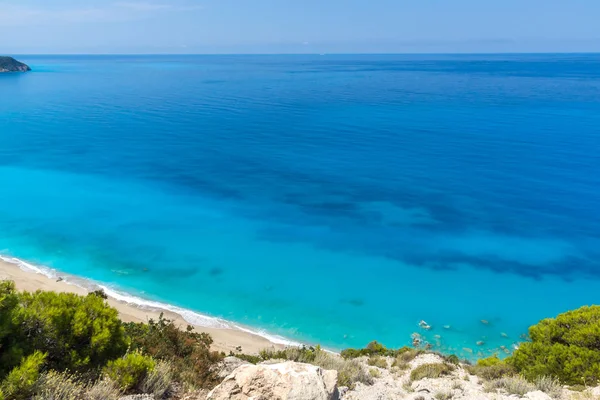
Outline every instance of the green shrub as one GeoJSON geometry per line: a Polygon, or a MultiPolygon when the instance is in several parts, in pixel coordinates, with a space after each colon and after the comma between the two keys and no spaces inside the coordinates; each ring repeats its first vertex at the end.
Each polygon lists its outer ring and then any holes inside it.
{"type": "Polygon", "coordinates": [[[455,354],[451,355],[443,356],[444,360],[449,363],[454,365],[458,365],[460,364],[460,360],[455,354]]]}
{"type": "Polygon", "coordinates": [[[368,360],[368,365],[373,366],[380,368],[385,369],[389,366],[388,365],[386,358],[379,356],[373,356],[375,357],[370,357],[368,360]]]}
{"type": "Polygon", "coordinates": [[[25,350],[23,348],[26,344],[18,333],[19,329],[19,322],[15,317],[19,303],[19,298],[16,291],[14,283],[10,281],[0,281],[0,381],[11,369],[20,364],[25,350]]]}
{"type": "Polygon", "coordinates": [[[35,385],[33,400],[78,400],[82,398],[85,392],[85,386],[68,373],[61,373],[54,371],[48,371],[40,376],[35,385]]]}
{"type": "Polygon", "coordinates": [[[450,364],[442,363],[431,363],[429,364],[423,364],[416,368],[411,372],[410,379],[414,381],[426,378],[439,378],[450,374],[454,371],[456,367],[450,364]]]}
{"type": "Polygon", "coordinates": [[[13,369],[4,380],[0,386],[0,390],[6,400],[24,400],[29,398],[33,393],[35,386],[40,374],[40,370],[46,359],[46,355],[38,351],[37,351],[22,360],[21,364],[13,369]]]}
{"type": "Polygon", "coordinates": [[[314,347],[313,346],[307,347],[308,346],[297,347],[289,347],[282,350],[264,349],[259,352],[259,356],[263,361],[277,359],[306,363],[313,363],[317,355],[322,349],[318,345],[314,347]]]}
{"type": "Polygon", "coordinates": [[[565,384],[584,384],[593,385],[600,382],[600,306],[589,306],[561,314],[555,318],[543,320],[529,329],[531,341],[522,344],[506,362],[515,367],[525,378],[532,380],[544,376],[550,376],[555,377],[565,384]]]}
{"type": "Polygon", "coordinates": [[[384,356],[395,357],[399,354],[409,351],[414,350],[408,347],[404,347],[397,349],[389,349],[384,346],[376,341],[373,341],[368,344],[366,348],[360,349],[354,349],[350,348],[341,351],[340,355],[346,359],[351,359],[360,357],[365,356],[384,356]]]}
{"type": "Polygon", "coordinates": [[[157,360],[161,360],[169,362],[172,368],[173,378],[180,383],[196,388],[211,388],[219,383],[215,367],[225,356],[209,349],[213,339],[208,334],[195,332],[191,326],[184,330],[179,329],[172,320],[167,319],[161,314],[157,322],[151,319],[147,324],[141,323],[131,323],[125,324],[125,329],[131,340],[131,349],[140,350],[157,360]]]}
{"type": "Polygon", "coordinates": [[[104,373],[112,380],[117,383],[120,389],[126,392],[139,386],[149,373],[154,370],[156,363],[151,357],[145,356],[138,352],[132,352],[122,358],[109,362],[104,369],[104,373]]]}
{"type": "Polygon", "coordinates": [[[478,360],[476,365],[467,367],[467,370],[472,374],[486,380],[494,380],[515,375],[516,371],[514,367],[495,356],[486,358],[478,360]]]}
{"type": "Polygon", "coordinates": [[[43,292],[10,294],[12,285],[3,283],[0,291],[3,305],[11,303],[10,322],[1,320],[0,332],[10,331],[9,335],[0,334],[0,347],[9,349],[8,354],[2,354],[0,362],[0,374],[4,373],[16,366],[22,357],[40,351],[47,354],[46,362],[47,368],[59,371],[70,370],[76,372],[87,372],[98,369],[108,361],[123,355],[127,347],[127,342],[121,322],[115,309],[107,305],[103,298],[96,296],[80,296],[70,293],[43,292]],[[16,297],[17,303],[13,304],[16,297]]]}

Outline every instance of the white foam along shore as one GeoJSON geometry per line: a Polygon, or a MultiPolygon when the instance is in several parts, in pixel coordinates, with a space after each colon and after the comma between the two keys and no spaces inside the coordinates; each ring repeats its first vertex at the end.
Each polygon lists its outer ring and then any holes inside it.
{"type": "MultiPolygon", "coordinates": [[[[253,337],[261,337],[273,345],[284,346],[301,346],[301,343],[277,335],[271,334],[263,330],[257,330],[215,317],[207,316],[191,310],[156,301],[144,299],[90,279],[64,273],[48,267],[36,265],[15,257],[0,255],[0,265],[2,262],[18,267],[22,272],[39,274],[53,281],[60,279],[62,283],[82,289],[86,291],[103,290],[108,297],[120,303],[151,313],[158,313],[162,312],[174,314],[182,318],[182,320],[194,326],[200,331],[210,329],[214,337],[214,330],[224,330],[237,331],[253,337]]],[[[227,347],[235,348],[237,344],[229,342],[227,347]]]]}

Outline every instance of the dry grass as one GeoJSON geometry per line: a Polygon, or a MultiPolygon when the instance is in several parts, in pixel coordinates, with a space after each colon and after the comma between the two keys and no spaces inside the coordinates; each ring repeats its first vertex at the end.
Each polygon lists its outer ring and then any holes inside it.
{"type": "Polygon", "coordinates": [[[49,399],[56,400],[79,400],[83,395],[85,391],[85,386],[67,373],[61,373],[51,370],[41,375],[36,384],[35,393],[31,400],[45,400],[49,399]]]}
{"type": "Polygon", "coordinates": [[[493,365],[488,366],[476,365],[467,367],[467,371],[471,374],[475,375],[483,379],[488,380],[496,380],[505,377],[514,376],[516,372],[513,367],[504,363],[493,365]]]}
{"type": "Polygon", "coordinates": [[[140,389],[142,393],[153,395],[155,399],[161,399],[166,398],[171,394],[172,390],[173,374],[171,365],[166,362],[162,361],[157,363],[155,369],[148,374],[140,384],[140,389]]]}
{"type": "Polygon", "coordinates": [[[121,393],[117,386],[114,382],[109,379],[104,379],[97,382],[93,385],[87,388],[83,398],[86,400],[116,400],[120,397],[121,393]]]}
{"type": "Polygon", "coordinates": [[[533,383],[537,389],[547,394],[554,399],[561,399],[563,396],[563,388],[559,381],[553,378],[549,377],[538,377],[533,383]]]}
{"type": "Polygon", "coordinates": [[[396,367],[400,370],[407,370],[410,366],[410,362],[414,360],[418,356],[424,352],[421,350],[411,349],[397,355],[392,364],[392,367],[396,367]]]}
{"type": "Polygon", "coordinates": [[[373,384],[373,378],[370,374],[359,361],[354,359],[346,360],[338,356],[322,351],[318,351],[314,359],[311,364],[319,366],[324,369],[329,370],[334,370],[338,371],[338,382],[339,386],[345,386],[353,388],[357,382],[367,385],[373,384]]]}
{"type": "Polygon", "coordinates": [[[376,379],[381,377],[381,375],[380,371],[376,368],[371,368],[369,371],[369,373],[371,377],[376,379]]]}
{"type": "Polygon", "coordinates": [[[537,390],[536,386],[519,376],[511,376],[509,377],[505,377],[487,382],[484,387],[486,391],[490,392],[494,392],[498,390],[503,390],[510,394],[522,396],[529,392],[537,390]]]}
{"type": "Polygon", "coordinates": [[[379,356],[374,356],[369,358],[367,362],[369,364],[368,365],[384,369],[388,369],[388,363],[386,358],[379,356]]]}
{"type": "Polygon", "coordinates": [[[434,398],[437,400],[448,400],[452,398],[454,396],[450,393],[445,391],[439,391],[434,394],[434,398]]]}
{"type": "Polygon", "coordinates": [[[452,365],[443,363],[433,363],[431,364],[424,364],[414,369],[411,373],[410,377],[412,381],[420,380],[426,378],[430,378],[434,379],[449,375],[457,368],[452,365]]]}

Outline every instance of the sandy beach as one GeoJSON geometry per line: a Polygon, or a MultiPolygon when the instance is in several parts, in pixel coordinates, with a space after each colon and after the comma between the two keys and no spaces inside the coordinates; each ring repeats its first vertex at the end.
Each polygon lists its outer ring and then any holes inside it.
{"type": "MultiPolygon", "coordinates": [[[[42,290],[60,292],[69,292],[84,295],[88,293],[87,289],[62,281],[58,281],[34,272],[25,271],[17,265],[0,260],[0,280],[13,280],[18,289],[24,291],[31,291],[42,290]]],[[[236,347],[241,346],[243,352],[247,354],[257,354],[261,349],[277,347],[282,348],[283,346],[271,342],[266,338],[236,329],[223,329],[195,326],[197,331],[209,333],[214,340],[213,349],[227,353],[231,351],[236,352],[236,347]]],[[[183,328],[190,324],[177,314],[168,311],[143,309],[134,305],[119,301],[109,297],[108,303],[118,310],[121,319],[126,322],[144,322],[150,319],[157,319],[162,311],[166,317],[173,320],[183,328]]]]}

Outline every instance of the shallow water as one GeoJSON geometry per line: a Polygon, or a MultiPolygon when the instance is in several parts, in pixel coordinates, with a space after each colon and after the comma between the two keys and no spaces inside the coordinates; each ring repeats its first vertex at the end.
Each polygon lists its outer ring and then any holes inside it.
{"type": "Polygon", "coordinates": [[[94,280],[151,300],[165,302],[297,340],[339,349],[378,340],[389,346],[407,345],[416,331],[436,348],[466,356],[512,346],[535,321],[578,306],[599,302],[600,252],[600,156],[600,55],[503,55],[495,56],[142,56],[80,57],[22,56],[36,71],[25,75],[0,75],[0,245],[0,252],[94,280]],[[417,327],[421,319],[433,326],[429,332],[417,327]]]}

